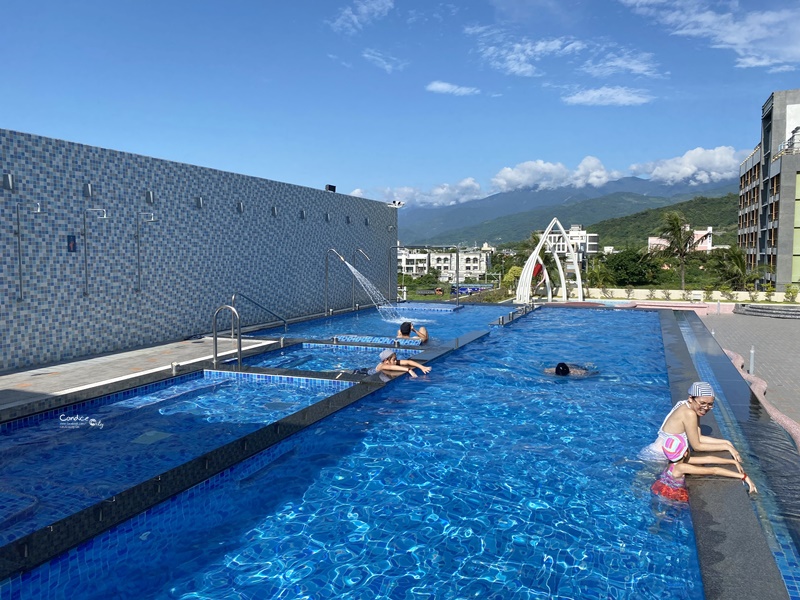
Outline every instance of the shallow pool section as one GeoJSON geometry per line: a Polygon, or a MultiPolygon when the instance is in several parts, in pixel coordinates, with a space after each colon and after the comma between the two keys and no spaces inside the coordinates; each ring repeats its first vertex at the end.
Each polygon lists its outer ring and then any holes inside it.
{"type": "Polygon", "coordinates": [[[450,340],[466,333],[477,330],[488,330],[491,323],[508,314],[514,308],[495,305],[462,305],[457,311],[453,305],[446,304],[442,305],[420,303],[405,305],[401,303],[395,307],[400,316],[394,320],[385,320],[377,310],[370,309],[299,323],[292,323],[285,333],[282,327],[260,330],[246,334],[258,337],[279,337],[284,335],[297,338],[330,339],[336,336],[355,335],[379,336],[394,340],[401,322],[410,321],[416,326],[425,326],[428,330],[430,337],[428,345],[433,345],[450,340]],[[427,307],[424,311],[418,306],[421,304],[427,307]]]}
{"type": "Polygon", "coordinates": [[[107,499],[271,423],[352,386],[350,382],[308,378],[206,371],[108,396],[59,411],[4,424],[0,428],[0,462],[3,476],[0,485],[0,543],[7,544],[107,499]]]}
{"type": "Polygon", "coordinates": [[[657,314],[645,312],[539,310],[439,360],[429,376],[401,379],[245,462],[6,585],[6,591],[26,597],[72,598],[381,598],[703,598],[689,509],[656,501],[649,489],[659,469],[631,459],[648,442],[671,404],[657,314]],[[561,361],[595,364],[600,374],[586,379],[553,378],[543,370],[561,361]]]}
{"type": "MultiPolygon", "coordinates": [[[[278,349],[243,359],[244,364],[254,367],[291,369],[314,371],[347,372],[374,367],[380,362],[379,355],[384,348],[338,344],[327,344],[303,343],[288,348],[278,349]]],[[[411,359],[422,351],[401,348],[392,349],[399,359],[411,359]]]]}

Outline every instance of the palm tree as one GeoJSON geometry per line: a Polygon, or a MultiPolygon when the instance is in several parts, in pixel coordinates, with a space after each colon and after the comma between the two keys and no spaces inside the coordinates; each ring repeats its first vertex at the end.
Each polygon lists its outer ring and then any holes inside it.
{"type": "Polygon", "coordinates": [[[697,246],[707,240],[709,232],[697,238],[682,213],[675,211],[669,211],[664,214],[663,223],[656,233],[666,243],[651,251],[651,255],[658,259],[673,259],[677,261],[680,270],[681,290],[685,290],[685,268],[688,257],[696,250],[697,246]]]}
{"type": "Polygon", "coordinates": [[[712,267],[722,283],[729,285],[736,290],[746,290],[748,284],[753,284],[764,276],[769,270],[768,266],[760,265],[748,271],[745,252],[738,245],[725,249],[715,250],[712,255],[712,267]]]}
{"type": "Polygon", "coordinates": [[[600,288],[609,286],[614,284],[614,277],[602,256],[595,256],[590,259],[587,267],[585,278],[585,282],[588,286],[600,288]]]}

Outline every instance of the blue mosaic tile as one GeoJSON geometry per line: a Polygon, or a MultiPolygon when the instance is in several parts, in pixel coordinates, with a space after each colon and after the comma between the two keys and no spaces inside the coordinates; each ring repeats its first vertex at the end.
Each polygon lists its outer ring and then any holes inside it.
{"type": "MultiPolygon", "coordinates": [[[[394,286],[396,275],[388,270],[389,248],[396,244],[397,211],[380,202],[327,191],[0,129],[0,172],[14,175],[16,191],[0,190],[0,229],[9,233],[0,237],[0,297],[10,300],[0,304],[0,371],[66,361],[87,356],[176,341],[209,331],[212,314],[235,293],[244,293],[287,320],[322,313],[327,303],[335,311],[352,306],[352,276],[345,264],[330,262],[328,299],[322,288],[328,250],[334,248],[347,258],[360,248],[374,260],[358,262],[358,269],[382,291],[394,286]],[[21,255],[14,234],[19,209],[21,255]],[[100,220],[92,209],[106,209],[108,218],[100,220]],[[86,183],[92,183],[92,196],[83,195],[86,183]],[[69,248],[67,236],[75,236],[76,244],[69,248]],[[145,191],[153,191],[153,204],[148,201],[145,191]],[[197,197],[204,198],[203,208],[198,208],[197,197]],[[240,200],[245,212],[235,210],[240,200]],[[38,202],[42,212],[32,212],[38,202]],[[145,222],[150,213],[156,221],[145,222]]],[[[275,317],[248,302],[239,305],[243,326],[272,322],[275,317]]]]}

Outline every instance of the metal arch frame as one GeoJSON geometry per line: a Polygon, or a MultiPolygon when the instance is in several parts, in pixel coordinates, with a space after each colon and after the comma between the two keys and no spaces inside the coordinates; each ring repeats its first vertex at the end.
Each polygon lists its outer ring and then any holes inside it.
{"type": "MultiPolygon", "coordinates": [[[[540,257],[540,253],[547,242],[547,236],[557,227],[567,248],[567,258],[571,261],[575,273],[578,293],[578,301],[583,301],[583,290],[580,269],[577,259],[577,254],[563,227],[557,218],[553,218],[543,233],[538,244],[525,263],[517,288],[515,302],[519,304],[529,304],[531,293],[531,283],[536,262],[541,263],[547,284],[548,302],[553,300],[549,275],[540,257]]],[[[562,301],[567,302],[567,285],[561,261],[554,249],[550,252],[554,256],[562,284],[562,301]]]]}

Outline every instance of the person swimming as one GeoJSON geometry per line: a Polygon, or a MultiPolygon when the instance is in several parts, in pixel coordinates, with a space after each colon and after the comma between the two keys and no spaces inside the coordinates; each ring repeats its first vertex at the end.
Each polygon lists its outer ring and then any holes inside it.
{"type": "Polygon", "coordinates": [[[417,329],[414,328],[412,322],[403,322],[401,325],[396,337],[400,339],[419,339],[421,344],[427,343],[429,336],[427,330],[424,326],[417,329]],[[413,331],[416,335],[414,337],[410,336],[413,331]]]}
{"type": "Polygon", "coordinates": [[[587,368],[572,364],[568,364],[560,361],[555,368],[546,368],[544,373],[553,374],[564,377],[569,376],[577,377],[586,376],[592,374],[587,368]]]}
{"type": "Polygon", "coordinates": [[[398,360],[395,352],[389,349],[384,349],[379,356],[381,362],[375,367],[375,372],[380,373],[400,373],[407,372],[413,379],[418,376],[414,369],[417,369],[424,374],[431,372],[431,368],[409,359],[398,360]]]}

